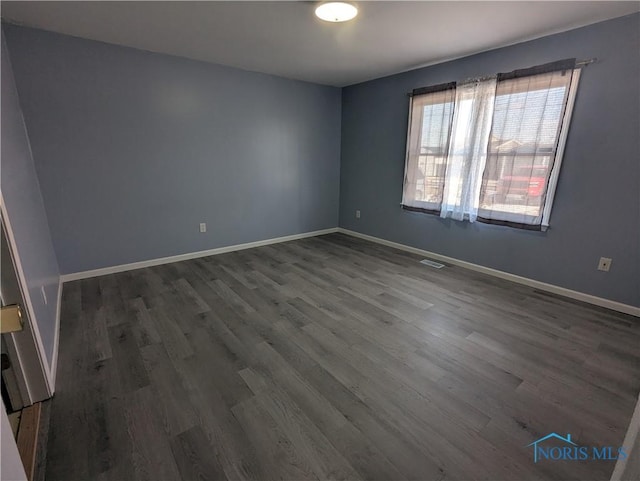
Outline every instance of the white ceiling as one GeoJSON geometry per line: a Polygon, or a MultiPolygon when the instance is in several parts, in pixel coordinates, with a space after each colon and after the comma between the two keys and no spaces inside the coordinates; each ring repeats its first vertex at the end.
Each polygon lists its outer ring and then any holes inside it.
{"type": "Polygon", "coordinates": [[[159,52],[328,85],[343,86],[563,31],[639,11],[640,1],[619,2],[615,1],[490,2],[478,1],[406,2],[358,1],[359,13],[355,20],[342,24],[327,23],[315,18],[313,11],[317,2],[228,1],[224,2],[55,2],[3,1],[1,14],[6,21],[85,38],[159,52]]]}

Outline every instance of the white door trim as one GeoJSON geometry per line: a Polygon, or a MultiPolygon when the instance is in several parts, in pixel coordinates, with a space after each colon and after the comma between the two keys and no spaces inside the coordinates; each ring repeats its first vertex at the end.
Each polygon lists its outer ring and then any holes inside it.
{"type": "Polygon", "coordinates": [[[26,373],[33,372],[36,368],[43,373],[42,380],[36,378],[32,379],[25,379],[29,393],[30,400],[24,404],[30,404],[51,397],[54,391],[54,381],[51,370],[46,357],[46,352],[43,344],[27,284],[12,228],[2,193],[0,190],[0,211],[16,272],[19,286],[25,304],[26,316],[25,322],[28,326],[35,346],[35,350],[27,349],[16,339],[16,335],[12,334],[6,337],[7,344],[11,345],[10,349],[15,349],[20,369],[27,378],[26,373]],[[37,359],[30,359],[33,355],[27,355],[29,351],[37,353],[37,359]]]}
{"type": "Polygon", "coordinates": [[[2,479],[18,481],[27,481],[25,470],[14,438],[5,408],[4,402],[0,400],[1,415],[0,424],[0,431],[2,432],[1,441],[0,457],[2,468],[2,479]]]}

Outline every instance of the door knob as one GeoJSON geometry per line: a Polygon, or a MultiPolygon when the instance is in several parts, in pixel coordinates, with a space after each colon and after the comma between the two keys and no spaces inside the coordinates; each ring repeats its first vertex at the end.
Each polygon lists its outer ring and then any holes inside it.
{"type": "Polygon", "coordinates": [[[2,334],[20,331],[23,329],[23,321],[21,309],[19,305],[9,305],[1,308],[0,313],[0,332],[2,334]]]}

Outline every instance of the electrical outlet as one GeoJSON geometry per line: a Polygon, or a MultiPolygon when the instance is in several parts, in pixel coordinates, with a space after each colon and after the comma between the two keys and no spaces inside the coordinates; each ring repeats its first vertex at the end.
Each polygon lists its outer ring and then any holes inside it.
{"type": "Polygon", "coordinates": [[[610,269],[612,261],[612,259],[610,258],[601,257],[599,261],[597,269],[601,271],[608,272],[610,269]]]}
{"type": "Polygon", "coordinates": [[[355,212],[355,216],[358,220],[361,216],[361,212],[360,210],[356,210],[355,212]]]}
{"type": "Polygon", "coordinates": [[[207,230],[207,228],[206,223],[200,223],[199,228],[201,233],[205,233],[207,230]]]}
{"type": "Polygon", "coordinates": [[[48,303],[48,302],[45,289],[44,286],[41,286],[41,294],[45,305],[49,304],[48,303]]]}

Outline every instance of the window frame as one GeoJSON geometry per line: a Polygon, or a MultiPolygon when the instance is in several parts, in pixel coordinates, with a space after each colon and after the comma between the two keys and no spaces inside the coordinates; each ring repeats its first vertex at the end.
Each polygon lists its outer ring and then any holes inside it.
{"type": "MultiPolygon", "coordinates": [[[[574,58],[498,75],[506,80],[514,78],[531,77],[549,72],[566,70],[571,77],[566,85],[567,90],[565,104],[560,118],[556,144],[546,188],[544,199],[539,207],[538,214],[533,217],[534,223],[528,223],[532,218],[525,214],[526,221],[522,223],[506,220],[497,219],[481,216],[479,207],[477,221],[484,223],[488,223],[530,230],[546,231],[549,227],[552,209],[554,202],[570,126],[574,109],[581,72],[581,68],[574,58]]],[[[404,180],[401,205],[403,209],[438,215],[442,210],[443,198],[440,198],[439,209],[424,208],[414,205],[423,201],[413,201],[414,206],[407,203],[408,181],[411,176],[408,169],[413,166],[416,170],[419,161],[420,153],[415,154],[416,159],[412,159],[412,142],[420,147],[422,140],[422,122],[418,128],[413,127],[415,111],[415,99],[419,96],[444,90],[444,86],[453,86],[454,100],[452,119],[457,107],[455,100],[455,93],[458,85],[454,82],[414,90],[410,96],[406,143],[404,180]],[[413,140],[412,135],[415,130],[419,133],[418,138],[413,140]]],[[[513,212],[492,209],[485,209],[485,214],[489,212],[504,213],[506,217],[513,212]]],[[[447,137],[447,149],[451,141],[451,125],[447,137]]],[[[465,213],[464,220],[469,220],[469,213],[465,213]]],[[[478,199],[479,203],[483,195],[481,190],[478,199]]],[[[487,155],[490,147],[487,143],[487,155]]]]}
{"type": "Polygon", "coordinates": [[[558,140],[554,162],[548,182],[547,193],[547,198],[544,205],[542,215],[541,230],[546,231],[549,225],[552,207],[555,199],[555,195],[559,178],[561,166],[563,159],[576,98],[578,86],[581,74],[581,68],[574,68],[572,72],[572,76],[568,94],[567,101],[558,140]]]}

